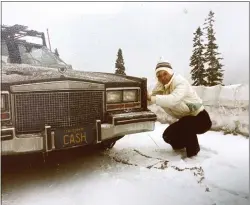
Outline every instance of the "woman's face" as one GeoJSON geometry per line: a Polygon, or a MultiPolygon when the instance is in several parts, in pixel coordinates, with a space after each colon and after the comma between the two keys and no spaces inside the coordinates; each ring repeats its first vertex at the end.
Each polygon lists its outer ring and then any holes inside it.
{"type": "Polygon", "coordinates": [[[164,85],[168,84],[168,83],[170,80],[172,76],[173,75],[171,75],[166,71],[162,70],[162,71],[157,72],[157,75],[156,73],[159,82],[163,84],[164,85]]]}

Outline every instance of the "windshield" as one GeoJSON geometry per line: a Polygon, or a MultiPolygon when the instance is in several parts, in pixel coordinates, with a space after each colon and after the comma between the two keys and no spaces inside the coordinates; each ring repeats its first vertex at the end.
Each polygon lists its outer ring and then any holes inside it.
{"type": "Polygon", "coordinates": [[[64,62],[58,57],[44,46],[40,47],[36,46],[33,46],[29,44],[27,45],[19,44],[19,49],[22,62],[22,63],[27,64],[44,66],[49,67],[64,67],[68,65],[64,62]]]}

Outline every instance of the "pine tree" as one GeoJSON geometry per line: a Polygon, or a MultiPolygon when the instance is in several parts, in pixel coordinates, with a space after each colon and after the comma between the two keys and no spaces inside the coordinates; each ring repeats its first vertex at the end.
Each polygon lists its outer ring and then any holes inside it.
{"type": "Polygon", "coordinates": [[[207,44],[205,44],[205,48],[206,50],[204,54],[207,69],[206,70],[207,84],[208,86],[212,86],[220,84],[222,84],[223,80],[223,74],[224,70],[222,70],[223,65],[219,62],[224,58],[219,57],[220,53],[218,51],[218,46],[216,42],[215,34],[213,25],[214,21],[214,12],[210,11],[207,19],[205,19],[205,27],[207,40],[207,44]]]}
{"type": "Polygon", "coordinates": [[[123,50],[119,48],[117,56],[117,61],[116,59],[115,67],[116,69],[115,74],[124,75],[126,75],[125,70],[124,61],[122,51],[123,50]]]}
{"type": "Polygon", "coordinates": [[[60,57],[59,56],[59,53],[57,47],[54,52],[56,56],[60,57]]]}
{"type": "Polygon", "coordinates": [[[193,80],[193,84],[191,85],[198,86],[202,85],[206,86],[207,84],[206,80],[205,79],[206,75],[205,74],[204,64],[205,60],[203,55],[204,49],[204,47],[202,43],[203,42],[202,35],[203,37],[203,33],[200,27],[198,27],[198,28],[194,34],[194,36],[193,43],[194,41],[193,48],[194,48],[193,53],[190,59],[190,67],[192,68],[191,73],[191,79],[193,80]]]}

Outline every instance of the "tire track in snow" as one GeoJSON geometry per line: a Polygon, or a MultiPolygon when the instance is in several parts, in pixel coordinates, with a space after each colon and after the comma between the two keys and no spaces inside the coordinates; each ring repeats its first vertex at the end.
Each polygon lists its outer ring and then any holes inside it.
{"type": "MultiPolygon", "coordinates": [[[[150,169],[152,167],[158,169],[165,169],[170,167],[177,171],[183,171],[188,170],[193,171],[193,174],[194,176],[199,178],[200,179],[196,182],[200,183],[205,179],[204,174],[205,176],[203,168],[200,166],[201,167],[194,166],[196,167],[187,168],[189,167],[181,168],[180,168],[176,166],[170,165],[168,167],[169,161],[167,160],[155,157],[153,157],[146,155],[142,153],[138,150],[134,149],[134,151],[143,156],[148,158],[152,158],[160,160],[158,163],[162,162],[161,166],[157,168],[158,167],[154,167],[155,164],[147,167],[148,168],[150,169]]],[[[157,164],[158,164],[157,162],[156,165],[157,164]]]]}

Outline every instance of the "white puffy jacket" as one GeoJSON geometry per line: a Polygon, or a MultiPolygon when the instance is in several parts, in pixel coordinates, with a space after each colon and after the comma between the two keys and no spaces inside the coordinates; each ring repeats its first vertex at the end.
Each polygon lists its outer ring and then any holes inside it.
{"type": "Polygon", "coordinates": [[[182,117],[190,115],[195,116],[204,109],[204,107],[201,99],[186,79],[179,75],[174,74],[170,81],[167,85],[163,85],[159,82],[157,83],[152,92],[152,96],[151,99],[152,103],[154,103],[162,107],[166,112],[167,113],[176,118],[179,119],[182,117]]]}

